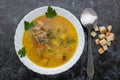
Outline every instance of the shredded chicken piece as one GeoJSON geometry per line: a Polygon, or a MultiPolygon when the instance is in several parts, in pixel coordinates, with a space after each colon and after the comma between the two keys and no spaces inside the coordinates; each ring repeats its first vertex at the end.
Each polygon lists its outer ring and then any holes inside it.
{"type": "Polygon", "coordinates": [[[44,26],[44,23],[40,21],[39,20],[39,24],[38,22],[32,30],[34,38],[37,43],[37,44],[41,44],[44,45],[48,43],[48,39],[47,35],[51,30],[47,27],[49,26],[44,26]]]}

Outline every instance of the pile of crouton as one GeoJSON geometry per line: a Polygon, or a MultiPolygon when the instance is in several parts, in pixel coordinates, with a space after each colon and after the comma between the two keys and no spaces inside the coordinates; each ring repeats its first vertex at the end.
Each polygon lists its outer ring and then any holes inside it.
{"type": "Polygon", "coordinates": [[[98,34],[99,32],[98,37],[95,41],[96,45],[100,45],[102,47],[98,49],[99,54],[104,54],[104,52],[108,50],[108,48],[111,44],[111,42],[113,42],[115,38],[114,32],[113,34],[112,31],[112,25],[108,25],[110,26],[107,26],[107,28],[104,26],[99,26],[101,27],[95,26],[93,31],[91,32],[91,36],[94,37],[98,36],[97,35],[97,32],[98,34]]]}

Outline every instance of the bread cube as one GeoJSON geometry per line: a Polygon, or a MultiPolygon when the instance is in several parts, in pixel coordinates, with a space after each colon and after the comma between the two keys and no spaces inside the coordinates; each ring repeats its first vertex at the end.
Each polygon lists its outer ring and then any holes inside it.
{"type": "Polygon", "coordinates": [[[114,33],[110,33],[110,35],[106,37],[107,41],[113,41],[115,38],[114,33]]]}
{"type": "Polygon", "coordinates": [[[92,37],[94,37],[98,34],[96,32],[92,31],[91,34],[92,37]]]}
{"type": "Polygon", "coordinates": [[[110,32],[106,32],[106,36],[110,36],[110,32]]]}
{"type": "Polygon", "coordinates": [[[98,39],[95,40],[96,45],[99,45],[100,44],[100,40],[98,39]]]}
{"type": "Polygon", "coordinates": [[[99,39],[101,39],[105,38],[105,34],[100,34],[99,37],[99,39]]]}
{"type": "Polygon", "coordinates": [[[103,40],[100,40],[100,45],[103,46],[107,44],[107,41],[105,39],[101,39],[103,40]]]}
{"type": "Polygon", "coordinates": [[[110,26],[107,26],[108,31],[111,32],[112,30],[112,25],[108,25],[110,26]]]}
{"type": "Polygon", "coordinates": [[[102,34],[103,34],[107,32],[107,31],[105,27],[106,26],[102,26],[100,27],[99,27],[101,35],[102,34]]]}
{"type": "Polygon", "coordinates": [[[97,31],[95,32],[99,31],[99,30],[98,26],[94,26],[94,31],[97,31]]]}
{"type": "Polygon", "coordinates": [[[99,48],[98,50],[99,54],[103,54],[105,52],[103,48],[99,48]]]}
{"type": "Polygon", "coordinates": [[[103,45],[102,48],[103,46],[104,51],[108,50],[108,49],[107,45],[103,45]]]}
{"type": "Polygon", "coordinates": [[[111,45],[111,41],[107,41],[107,45],[110,46],[111,45]]]}

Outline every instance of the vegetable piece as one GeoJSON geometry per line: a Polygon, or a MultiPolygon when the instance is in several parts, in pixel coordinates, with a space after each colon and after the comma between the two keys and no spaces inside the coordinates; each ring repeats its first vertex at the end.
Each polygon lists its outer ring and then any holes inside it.
{"type": "Polygon", "coordinates": [[[54,18],[57,14],[55,10],[50,6],[48,6],[47,12],[45,12],[46,17],[49,18],[54,18]]]}
{"type": "Polygon", "coordinates": [[[104,53],[104,49],[103,48],[99,48],[98,50],[99,54],[103,54],[104,53]]]}
{"type": "Polygon", "coordinates": [[[66,61],[66,56],[64,54],[62,59],[64,60],[62,61],[66,61]]]}
{"type": "Polygon", "coordinates": [[[19,57],[20,55],[20,58],[24,57],[26,53],[26,50],[24,46],[23,48],[21,48],[18,52],[19,57]]]}
{"type": "Polygon", "coordinates": [[[66,35],[64,34],[63,34],[59,37],[64,40],[66,39],[66,35]]]}
{"type": "Polygon", "coordinates": [[[63,58],[63,54],[58,54],[54,56],[56,57],[54,58],[58,59],[62,59],[63,58]]]}
{"type": "Polygon", "coordinates": [[[30,22],[30,24],[28,21],[24,21],[24,29],[27,30],[32,29],[30,28],[34,27],[34,22],[30,22]]]}
{"type": "Polygon", "coordinates": [[[55,46],[59,46],[59,45],[58,41],[54,40],[52,41],[55,46]]]}
{"type": "Polygon", "coordinates": [[[36,47],[41,49],[44,50],[46,49],[46,46],[42,44],[37,44],[36,47]]]}

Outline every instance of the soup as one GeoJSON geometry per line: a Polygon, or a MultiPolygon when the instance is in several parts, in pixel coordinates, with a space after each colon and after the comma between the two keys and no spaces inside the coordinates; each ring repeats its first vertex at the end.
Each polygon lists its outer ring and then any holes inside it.
{"type": "Polygon", "coordinates": [[[35,23],[35,26],[31,29],[24,32],[23,39],[23,46],[27,47],[26,48],[26,54],[29,59],[34,63],[39,66],[47,68],[52,68],[60,66],[64,64],[70,60],[74,54],[76,50],[78,43],[78,36],[76,31],[74,27],[71,22],[66,19],[63,17],[58,15],[54,18],[50,19],[45,17],[45,15],[39,17],[32,21],[35,23]]]}

